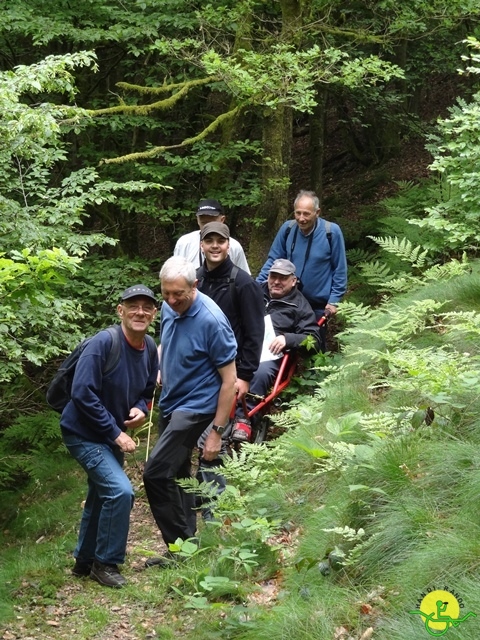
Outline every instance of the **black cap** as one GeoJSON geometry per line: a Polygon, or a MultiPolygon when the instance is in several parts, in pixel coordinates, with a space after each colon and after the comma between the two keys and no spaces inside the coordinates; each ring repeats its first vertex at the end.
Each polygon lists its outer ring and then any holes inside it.
{"type": "Polygon", "coordinates": [[[155,306],[158,304],[155,295],[152,290],[145,286],[140,284],[136,284],[126,289],[123,293],[121,297],[121,302],[132,298],[141,296],[149,298],[154,302],[155,306]]]}
{"type": "Polygon", "coordinates": [[[204,199],[199,202],[198,208],[196,214],[197,216],[201,215],[205,215],[216,216],[223,215],[224,211],[222,206],[217,200],[211,199],[204,199]]]}

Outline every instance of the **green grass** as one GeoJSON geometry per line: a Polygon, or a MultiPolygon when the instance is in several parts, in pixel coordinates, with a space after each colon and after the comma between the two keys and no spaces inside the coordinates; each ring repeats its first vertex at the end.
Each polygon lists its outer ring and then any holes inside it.
{"type": "MultiPolygon", "coordinates": [[[[452,639],[477,640],[480,621],[480,517],[477,505],[480,488],[480,395],[476,385],[462,385],[452,378],[439,401],[423,377],[417,385],[412,373],[411,391],[368,388],[382,374],[388,382],[389,366],[357,349],[382,348],[380,339],[351,334],[343,364],[361,361],[333,384],[325,386],[326,398],[301,398],[290,415],[285,433],[277,440],[271,456],[281,465],[264,479],[254,472],[266,457],[251,458],[251,469],[242,469],[241,482],[251,488],[237,505],[237,513],[219,527],[200,526],[200,539],[206,552],[193,556],[177,570],[137,572],[134,561],[148,553],[157,532],[147,521],[138,526],[137,538],[124,569],[129,585],[120,591],[105,590],[91,580],[73,580],[69,572],[85,487],[85,476],[65,453],[44,453],[32,459],[30,484],[0,495],[0,505],[5,516],[0,535],[0,621],[22,637],[67,638],[73,628],[78,640],[109,637],[120,622],[127,624],[131,640],[145,640],[153,631],[163,639],[320,640],[348,634],[356,640],[372,626],[375,640],[417,640],[428,635],[419,616],[410,614],[424,589],[448,585],[464,598],[465,610],[478,614],[447,634],[452,639]],[[344,436],[331,432],[332,420],[345,425],[352,413],[401,412],[406,406],[421,409],[433,405],[436,418],[430,426],[422,422],[388,436],[368,433],[355,426],[344,436]],[[247,527],[259,516],[280,521],[280,528],[267,542],[247,527]],[[249,574],[236,555],[242,544],[252,544],[258,564],[249,574]],[[341,462],[336,470],[324,472],[325,462],[312,454],[316,448],[327,448],[341,462]],[[318,566],[338,547],[346,554],[347,564],[330,563],[328,574],[318,566]],[[342,439],[357,448],[346,459],[333,448],[342,439]],[[230,549],[231,560],[218,561],[225,549],[230,549]],[[54,619],[60,626],[51,628],[47,621],[54,619]]],[[[451,282],[440,282],[398,299],[398,308],[407,308],[415,300],[433,298],[450,300],[447,307],[480,309],[480,281],[477,264],[474,273],[451,282]]],[[[402,340],[402,350],[448,345],[460,353],[478,353],[478,339],[436,331],[433,319],[425,329],[402,340]]],[[[379,330],[389,318],[383,311],[368,326],[379,330]]],[[[137,500],[144,500],[144,491],[138,486],[137,500]]],[[[480,368],[472,357],[472,373],[480,368]]],[[[434,364],[428,374],[435,379],[434,364]]],[[[406,374],[396,371],[396,381],[406,374]]]]}

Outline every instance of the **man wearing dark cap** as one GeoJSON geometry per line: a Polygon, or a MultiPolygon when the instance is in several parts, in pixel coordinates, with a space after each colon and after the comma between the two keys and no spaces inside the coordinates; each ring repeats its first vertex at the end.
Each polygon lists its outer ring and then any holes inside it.
{"type": "Polygon", "coordinates": [[[134,498],[133,488],[123,469],[124,454],[136,450],[135,442],[125,431],[142,426],[148,413],[148,403],[152,401],[158,370],[158,356],[154,340],[145,334],[157,314],[157,301],[153,292],[146,286],[139,284],[130,287],[123,292],[117,311],[121,322],[110,330],[102,330],[90,339],[78,359],[73,380],[70,400],[63,411],[60,422],[63,440],[70,453],[86,472],[88,479],[88,491],[81,522],[78,541],[74,554],[76,562],[72,572],[76,577],[89,576],[103,586],[120,588],[127,582],[117,568],[125,559],[130,514],[134,498]],[[107,371],[106,367],[110,353],[114,348],[119,350],[118,362],[107,371]]]}
{"type": "MultiPolygon", "coordinates": [[[[207,223],[214,222],[225,223],[225,218],[224,209],[218,201],[213,199],[204,199],[199,202],[198,208],[196,213],[199,230],[184,235],[179,238],[174,249],[173,256],[180,256],[185,258],[197,268],[203,265],[204,257],[200,244],[200,232],[207,223]]],[[[250,270],[242,247],[238,241],[230,237],[229,255],[233,263],[250,274],[250,270]]]]}
{"type": "MultiPolygon", "coordinates": [[[[272,264],[268,272],[267,282],[261,284],[263,292],[266,325],[271,324],[275,335],[264,344],[264,350],[259,367],[254,375],[250,385],[250,394],[264,397],[273,383],[280,367],[281,357],[286,350],[298,349],[302,343],[309,335],[314,338],[317,349],[320,349],[320,332],[314,312],[310,304],[297,288],[296,266],[288,259],[277,259],[272,264]]],[[[251,397],[247,396],[247,406],[250,410],[256,403],[251,397]]]]}

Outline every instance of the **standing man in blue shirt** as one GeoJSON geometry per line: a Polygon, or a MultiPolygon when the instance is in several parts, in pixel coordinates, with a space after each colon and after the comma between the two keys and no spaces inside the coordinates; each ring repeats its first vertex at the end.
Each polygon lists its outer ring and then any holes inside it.
{"type": "MultiPolygon", "coordinates": [[[[227,427],[236,392],[236,371],[235,362],[237,346],[233,330],[224,314],[212,299],[198,291],[195,268],[186,258],[175,256],[166,261],[160,272],[162,296],[164,301],[161,310],[160,372],[162,388],[160,399],[160,436],[146,464],[144,472],[144,485],[152,513],[167,546],[179,538],[183,540],[194,537],[196,532],[195,498],[193,494],[184,492],[175,479],[191,477],[191,453],[198,439],[208,426],[212,427],[203,445],[203,459],[213,461],[220,452],[223,433],[227,427]]],[[[146,566],[168,567],[175,557],[168,551],[163,556],[147,559],[146,566]]]]}
{"type": "Polygon", "coordinates": [[[317,320],[327,311],[331,314],[335,314],[339,303],[346,292],[347,284],[347,265],[345,247],[342,231],[337,224],[326,221],[319,217],[320,213],[319,199],[314,192],[301,190],[294,201],[294,212],[295,220],[285,222],[278,232],[271,246],[268,257],[257,278],[258,282],[265,282],[273,262],[280,258],[289,260],[296,266],[296,273],[299,280],[299,288],[314,310],[317,320]]]}

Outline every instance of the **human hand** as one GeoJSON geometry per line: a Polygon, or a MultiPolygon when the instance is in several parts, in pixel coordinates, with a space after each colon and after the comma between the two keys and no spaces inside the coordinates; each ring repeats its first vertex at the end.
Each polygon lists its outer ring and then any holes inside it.
{"type": "Polygon", "coordinates": [[[129,419],[124,422],[125,427],[129,429],[134,429],[140,427],[144,422],[146,417],[145,413],[138,408],[134,406],[129,412],[129,419]]]}
{"type": "Polygon", "coordinates": [[[247,381],[239,379],[237,379],[236,386],[237,396],[237,400],[242,400],[242,399],[248,392],[250,387],[250,383],[247,381]]]}
{"type": "Polygon", "coordinates": [[[274,340],[270,343],[269,348],[270,352],[275,355],[277,355],[281,354],[284,350],[286,346],[286,339],[284,335],[278,335],[280,336],[276,336],[274,340]]]}
{"type": "Polygon", "coordinates": [[[222,441],[221,435],[215,431],[211,430],[204,442],[203,450],[202,454],[202,458],[207,461],[211,461],[217,458],[219,453],[221,449],[222,441]]]}
{"type": "Polygon", "coordinates": [[[337,306],[336,306],[328,304],[325,307],[325,311],[327,312],[328,310],[328,314],[325,315],[335,315],[337,312],[337,306]]]}
{"type": "Polygon", "coordinates": [[[121,431],[121,434],[116,438],[114,442],[119,446],[120,450],[126,453],[132,452],[136,450],[136,445],[133,439],[125,433],[121,431]]]}

